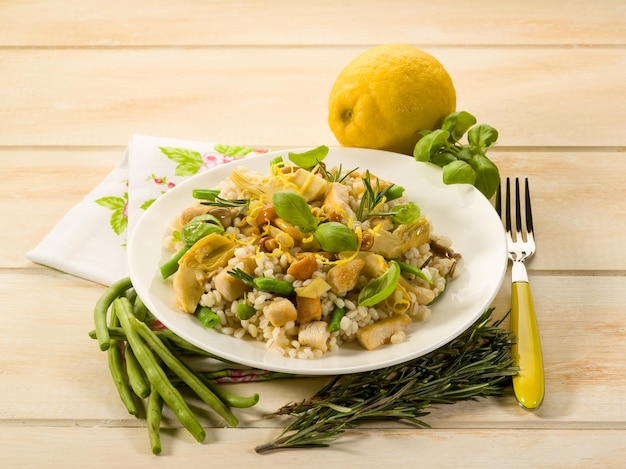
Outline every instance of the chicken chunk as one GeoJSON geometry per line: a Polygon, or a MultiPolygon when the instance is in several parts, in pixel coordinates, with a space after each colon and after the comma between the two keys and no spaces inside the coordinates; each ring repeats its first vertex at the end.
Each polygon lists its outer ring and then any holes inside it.
{"type": "Polygon", "coordinates": [[[214,287],[227,301],[231,302],[242,297],[246,291],[251,289],[241,281],[228,273],[230,271],[237,267],[241,269],[246,273],[252,275],[256,266],[256,262],[253,257],[248,257],[243,262],[233,263],[232,261],[219,273],[213,278],[214,287]]]}
{"type": "Polygon", "coordinates": [[[213,281],[214,283],[215,290],[217,290],[226,301],[231,302],[242,297],[249,288],[240,280],[229,274],[229,269],[225,268],[220,273],[216,275],[213,281]]]}
{"type": "Polygon", "coordinates": [[[297,311],[295,305],[289,300],[285,298],[275,298],[265,309],[265,314],[273,326],[278,327],[284,326],[286,324],[291,321],[296,321],[297,317],[297,311]]]}
{"type": "Polygon", "coordinates": [[[343,219],[349,219],[355,215],[349,204],[350,196],[349,190],[347,186],[341,183],[333,182],[328,185],[328,187],[325,198],[322,204],[332,211],[339,213],[343,219]]]}
{"type": "Polygon", "coordinates": [[[309,346],[312,348],[321,350],[325,353],[328,349],[327,342],[330,336],[327,323],[324,321],[314,321],[301,325],[298,334],[298,342],[303,346],[309,346]]]}
{"type": "Polygon", "coordinates": [[[379,321],[359,329],[356,335],[358,341],[366,350],[373,350],[385,344],[394,334],[405,330],[407,326],[411,323],[411,318],[405,314],[397,314],[379,321]]]}
{"type": "Polygon", "coordinates": [[[340,263],[334,266],[328,271],[327,278],[327,282],[331,287],[333,292],[339,295],[349,291],[355,288],[361,272],[365,265],[365,261],[359,258],[355,258],[340,263]]]}

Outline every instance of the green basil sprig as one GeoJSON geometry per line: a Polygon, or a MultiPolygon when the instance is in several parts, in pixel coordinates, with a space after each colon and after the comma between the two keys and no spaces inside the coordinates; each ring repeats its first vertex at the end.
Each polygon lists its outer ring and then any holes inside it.
{"type": "Polygon", "coordinates": [[[301,153],[288,152],[288,157],[293,163],[302,168],[306,169],[310,169],[314,167],[326,157],[329,152],[329,148],[323,145],[301,153]]]}
{"type": "Polygon", "coordinates": [[[323,250],[331,252],[353,251],[357,249],[358,242],[355,233],[347,226],[338,222],[330,222],[320,223],[319,219],[313,216],[311,209],[305,199],[299,194],[292,191],[287,190],[275,192],[272,197],[272,202],[277,215],[287,222],[297,227],[307,233],[313,233],[323,250]]]}
{"type": "Polygon", "coordinates": [[[358,297],[358,304],[361,306],[373,306],[388,298],[394,291],[400,278],[401,270],[399,264],[395,261],[391,261],[388,270],[380,276],[370,281],[361,291],[358,297]]]}
{"type": "Polygon", "coordinates": [[[306,232],[310,232],[316,229],[318,221],[312,214],[311,210],[305,198],[293,191],[284,190],[275,192],[272,197],[272,202],[277,215],[284,220],[306,232]]]}
{"type": "Polygon", "coordinates": [[[433,131],[427,130],[421,131],[422,138],[418,141],[414,149],[414,156],[417,161],[430,162],[443,168],[443,183],[448,184],[472,184],[489,199],[496,193],[500,178],[498,168],[486,155],[486,150],[496,143],[498,136],[497,130],[486,124],[476,124],[476,117],[465,111],[458,111],[447,116],[442,123],[441,128],[433,131]],[[460,143],[461,138],[467,133],[467,144],[460,143]]]}

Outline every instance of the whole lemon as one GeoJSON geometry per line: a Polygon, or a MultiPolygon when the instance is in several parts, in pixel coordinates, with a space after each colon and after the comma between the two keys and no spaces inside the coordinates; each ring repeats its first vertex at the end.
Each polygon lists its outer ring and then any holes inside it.
{"type": "Polygon", "coordinates": [[[439,127],[446,116],[456,110],[456,93],[450,76],[440,62],[431,55],[413,46],[400,44],[386,44],[371,48],[358,56],[341,71],[332,88],[329,101],[329,125],[340,144],[344,146],[378,149],[407,154],[412,154],[421,130],[433,130],[439,127]]]}

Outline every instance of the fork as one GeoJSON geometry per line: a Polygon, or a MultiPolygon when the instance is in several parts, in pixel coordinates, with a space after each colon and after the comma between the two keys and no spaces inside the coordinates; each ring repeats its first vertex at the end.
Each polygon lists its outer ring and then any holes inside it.
{"type": "Polygon", "coordinates": [[[508,256],[512,263],[511,312],[511,330],[516,339],[512,347],[512,358],[519,371],[513,378],[513,388],[518,404],[528,410],[537,410],[543,402],[545,388],[542,353],[536,317],[527,273],[524,262],[535,253],[535,246],[528,178],[524,179],[524,210],[522,210],[522,200],[520,196],[520,178],[515,178],[515,226],[512,226],[512,208],[510,178],[506,178],[505,210],[502,214],[502,198],[500,185],[498,189],[495,204],[498,213],[503,220],[506,230],[508,256]],[[525,224],[521,223],[524,218],[525,224]]]}

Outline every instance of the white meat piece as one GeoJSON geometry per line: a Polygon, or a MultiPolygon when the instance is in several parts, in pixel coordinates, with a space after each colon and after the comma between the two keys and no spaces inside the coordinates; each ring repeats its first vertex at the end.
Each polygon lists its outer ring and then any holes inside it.
{"type": "Polygon", "coordinates": [[[330,336],[330,332],[328,330],[328,324],[324,321],[313,321],[302,325],[300,327],[298,335],[298,342],[303,346],[309,346],[314,349],[318,349],[324,352],[326,352],[328,348],[327,342],[330,336]]]}

